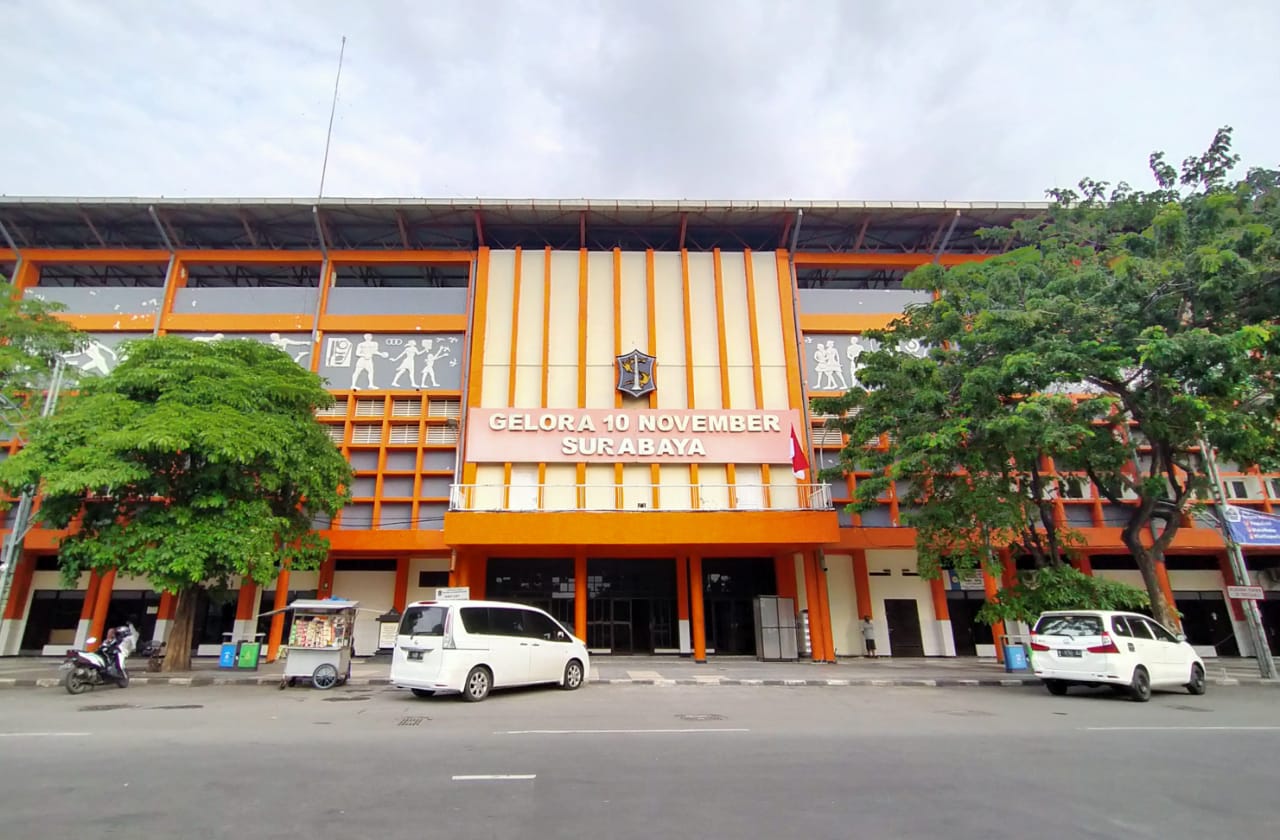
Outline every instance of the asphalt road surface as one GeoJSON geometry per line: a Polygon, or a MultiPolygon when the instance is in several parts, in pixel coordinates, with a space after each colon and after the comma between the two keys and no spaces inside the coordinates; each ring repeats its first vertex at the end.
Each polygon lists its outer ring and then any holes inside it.
{"type": "Polygon", "coordinates": [[[1141,705],[1104,694],[1056,698],[1029,688],[818,688],[594,685],[573,693],[541,689],[497,694],[478,706],[449,698],[418,699],[390,688],[315,690],[248,687],[102,689],[76,698],[54,689],[0,691],[0,838],[416,838],[591,838],[601,840],[792,838],[1272,838],[1280,836],[1280,691],[1259,686],[1212,690],[1205,698],[1167,693],[1141,705]]]}

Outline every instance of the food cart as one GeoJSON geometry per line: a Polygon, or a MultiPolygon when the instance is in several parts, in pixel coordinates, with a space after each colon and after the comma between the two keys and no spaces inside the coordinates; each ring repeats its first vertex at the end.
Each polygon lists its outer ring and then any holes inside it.
{"type": "Polygon", "coordinates": [[[291,613],[284,668],[280,688],[294,685],[298,678],[309,679],[313,687],[324,690],[346,682],[350,679],[351,660],[354,647],[354,629],[358,602],[338,599],[296,600],[285,609],[291,613]]]}

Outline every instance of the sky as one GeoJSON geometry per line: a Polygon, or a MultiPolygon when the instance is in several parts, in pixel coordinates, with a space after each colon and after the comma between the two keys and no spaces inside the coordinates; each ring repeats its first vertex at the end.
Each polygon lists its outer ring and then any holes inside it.
{"type": "Polygon", "coordinates": [[[1274,0],[1081,2],[757,0],[508,0],[339,0],[182,0],[0,0],[4,130],[0,144],[0,194],[52,196],[315,197],[319,189],[341,40],[346,40],[324,187],[325,197],[947,200],[1042,200],[1048,187],[1072,185],[1085,176],[1149,187],[1148,154],[1160,148],[1174,161],[1203,150],[1219,126],[1231,125],[1245,165],[1279,166],[1280,3],[1274,0]]]}

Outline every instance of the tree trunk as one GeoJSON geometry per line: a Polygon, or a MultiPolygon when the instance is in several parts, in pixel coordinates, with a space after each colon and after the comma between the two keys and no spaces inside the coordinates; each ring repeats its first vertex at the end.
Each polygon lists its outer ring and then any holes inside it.
{"type": "Polygon", "coordinates": [[[1156,564],[1164,559],[1155,552],[1141,543],[1140,535],[1142,528],[1140,524],[1136,528],[1132,523],[1123,530],[1122,539],[1134,558],[1142,575],[1144,584],[1151,602],[1152,614],[1158,622],[1176,631],[1180,631],[1181,627],[1180,617],[1174,605],[1167,602],[1156,571],[1156,564]]]}
{"type": "Polygon", "coordinates": [[[198,591],[195,587],[178,591],[175,600],[175,609],[173,623],[167,638],[165,659],[161,667],[162,672],[190,671],[193,631],[198,591]]]}

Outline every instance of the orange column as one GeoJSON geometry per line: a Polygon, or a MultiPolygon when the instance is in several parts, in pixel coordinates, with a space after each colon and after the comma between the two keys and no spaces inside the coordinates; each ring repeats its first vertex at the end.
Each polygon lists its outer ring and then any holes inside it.
{"type": "Polygon", "coordinates": [[[834,637],[830,609],[828,580],[825,567],[825,559],[821,551],[816,551],[814,555],[815,578],[817,578],[819,595],[819,604],[821,612],[821,623],[825,645],[824,652],[824,661],[835,663],[836,659],[834,637]]]}
{"type": "Polygon", "coordinates": [[[96,570],[90,572],[81,613],[80,617],[80,621],[92,621],[96,604],[97,591],[100,584],[101,579],[96,570]]]}
{"type": "Polygon", "coordinates": [[[326,599],[332,597],[336,560],[332,556],[325,559],[319,569],[317,589],[317,599],[326,599]]]}
{"type": "Polygon", "coordinates": [[[409,557],[401,557],[396,558],[396,573],[393,597],[393,608],[402,614],[407,604],[407,595],[410,567],[409,557]]]}
{"type": "MultiPolygon", "coordinates": [[[[258,586],[251,580],[242,580],[238,595],[234,631],[243,637],[253,640],[253,629],[250,624],[255,619],[256,607],[258,596],[258,586]]],[[[232,641],[239,641],[234,636],[232,641]]]]}
{"type": "Polygon", "coordinates": [[[784,598],[790,598],[794,601],[797,595],[796,588],[794,558],[790,555],[774,557],[776,587],[778,596],[784,598]]]}
{"type": "Polygon", "coordinates": [[[677,590],[677,642],[682,656],[686,655],[685,640],[686,633],[691,632],[685,629],[690,621],[689,586],[689,564],[686,556],[675,557],[677,590]]]}
{"type": "Polygon", "coordinates": [[[1181,619],[1176,608],[1176,604],[1168,575],[1167,565],[1163,562],[1157,562],[1155,565],[1155,571],[1159,585],[1163,595],[1166,600],[1171,611],[1171,617],[1177,625],[1173,628],[1176,632],[1181,629],[1181,619]]]}
{"type": "MultiPolygon", "coordinates": [[[[101,575],[95,592],[93,614],[88,636],[98,639],[100,644],[102,639],[113,586],[116,575],[116,569],[111,569],[101,575]]],[[[99,644],[85,646],[95,649],[99,644]]]]}
{"type": "Polygon", "coordinates": [[[1071,561],[1071,565],[1077,570],[1088,576],[1093,576],[1093,570],[1091,562],[1091,558],[1086,555],[1083,555],[1071,561]]]}
{"type": "Polygon", "coordinates": [[[24,614],[37,559],[33,556],[23,556],[18,561],[11,580],[9,596],[3,615],[3,620],[20,620],[24,614]]]}
{"type": "Polygon", "coordinates": [[[697,555],[690,555],[689,560],[689,577],[691,609],[691,630],[694,661],[700,663],[706,663],[706,639],[703,596],[704,598],[704,585],[702,571],[701,557],[697,555]]]}
{"type": "MultiPolygon", "coordinates": [[[[993,640],[995,644],[995,651],[997,662],[1003,663],[1003,648],[1001,643],[1005,630],[1003,622],[997,621],[992,626],[993,640]]],[[[984,589],[986,598],[989,601],[994,599],[998,593],[998,586],[995,578],[985,566],[983,572],[984,589]]]]}
{"type": "Polygon", "coordinates": [[[468,584],[471,590],[470,597],[476,599],[484,599],[486,591],[486,576],[487,558],[481,554],[470,559],[468,571],[468,584]]]}
{"type": "MultiPolygon", "coordinates": [[[[172,622],[176,613],[176,598],[174,594],[169,592],[162,592],[157,611],[157,621],[161,621],[172,622]]],[[[171,625],[166,632],[166,639],[172,631],[171,625]]]]}
{"type": "Polygon", "coordinates": [[[865,617],[873,617],[872,601],[870,589],[870,583],[865,550],[854,550],[852,558],[855,588],[855,598],[859,620],[865,617]]]}
{"type": "Polygon", "coordinates": [[[574,601],[575,635],[585,642],[587,638],[587,599],[588,595],[587,568],[587,559],[585,553],[579,551],[574,557],[574,601]]]}
{"type": "MultiPolygon", "coordinates": [[[[272,617],[268,639],[267,662],[273,662],[277,659],[282,642],[285,618],[285,612],[276,612],[272,617]]],[[[279,611],[287,607],[290,576],[289,568],[285,567],[280,570],[277,578],[273,609],[279,611]]]]}
{"type": "Polygon", "coordinates": [[[935,619],[939,621],[949,621],[949,609],[946,596],[947,592],[942,579],[939,577],[930,580],[930,584],[935,615],[935,619]]]}
{"type": "Polygon", "coordinates": [[[824,661],[826,654],[826,642],[823,632],[821,616],[821,597],[819,593],[819,582],[817,577],[814,557],[811,552],[804,552],[803,557],[803,568],[806,592],[806,609],[808,613],[812,660],[816,662],[824,661]]]}

